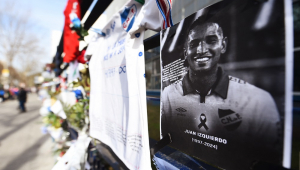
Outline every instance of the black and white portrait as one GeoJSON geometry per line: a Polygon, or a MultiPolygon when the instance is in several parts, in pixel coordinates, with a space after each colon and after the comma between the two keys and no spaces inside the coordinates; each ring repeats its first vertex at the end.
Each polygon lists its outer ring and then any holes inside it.
{"type": "Polygon", "coordinates": [[[185,19],[176,25],[161,32],[162,93],[161,98],[161,136],[170,133],[172,140],[171,146],[181,151],[224,169],[249,169],[255,163],[260,161],[282,166],[283,152],[283,134],[285,79],[284,14],[283,1],[262,1],[234,0],[221,2],[201,10],[185,19]]]}

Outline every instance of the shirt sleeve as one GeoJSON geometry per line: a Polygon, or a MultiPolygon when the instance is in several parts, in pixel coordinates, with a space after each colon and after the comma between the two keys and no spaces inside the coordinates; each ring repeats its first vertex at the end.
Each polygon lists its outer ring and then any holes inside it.
{"type": "Polygon", "coordinates": [[[269,93],[267,93],[263,100],[259,102],[259,109],[260,125],[259,125],[261,130],[260,131],[261,135],[265,136],[266,140],[270,142],[273,142],[277,140],[279,136],[278,130],[280,129],[280,126],[278,126],[280,122],[280,119],[278,110],[274,101],[274,100],[269,93]]]}
{"type": "Polygon", "coordinates": [[[257,111],[258,111],[256,115],[253,116],[257,117],[254,119],[257,123],[254,122],[256,133],[255,131],[257,141],[257,145],[261,145],[260,146],[264,151],[262,152],[263,160],[267,162],[273,162],[277,164],[277,163],[281,161],[281,158],[280,153],[282,153],[282,147],[281,149],[283,136],[282,135],[282,127],[280,120],[280,116],[274,100],[270,94],[266,92],[263,93],[263,94],[259,96],[259,100],[257,102],[257,111]]]}
{"type": "Polygon", "coordinates": [[[135,23],[129,33],[131,36],[131,38],[134,38],[136,33],[149,29],[157,32],[161,30],[166,28],[166,26],[169,26],[168,27],[173,25],[171,15],[171,12],[172,4],[170,0],[145,0],[145,3],[141,9],[141,10],[136,19],[136,25],[135,23]],[[166,22],[165,23],[165,18],[166,18],[168,22],[172,23],[172,24],[167,25],[166,22]],[[158,4],[162,4],[164,8],[160,10],[160,5],[158,4]],[[167,19],[166,16],[167,16],[169,17],[167,19]]]}
{"type": "Polygon", "coordinates": [[[95,32],[95,34],[94,32],[90,42],[84,55],[85,60],[88,61],[90,60],[93,54],[97,51],[98,47],[98,42],[99,38],[103,37],[104,36],[102,33],[102,35],[99,33],[95,32]]]}

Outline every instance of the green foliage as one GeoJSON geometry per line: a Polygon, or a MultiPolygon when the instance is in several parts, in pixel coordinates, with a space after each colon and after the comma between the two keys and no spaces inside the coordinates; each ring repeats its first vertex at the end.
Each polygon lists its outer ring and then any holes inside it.
{"type": "Polygon", "coordinates": [[[54,80],[51,78],[44,78],[44,82],[50,82],[54,80]]]}
{"type": "Polygon", "coordinates": [[[70,148],[66,146],[62,146],[64,147],[57,149],[53,151],[53,155],[59,155],[59,154],[67,152],[67,150],[70,148]]]}
{"type": "Polygon", "coordinates": [[[79,35],[80,38],[77,40],[82,41],[84,41],[84,37],[88,35],[89,35],[87,30],[85,30],[83,26],[82,24],[80,28],[71,27],[71,31],[72,30],[76,31],[77,35],[79,35]]]}
{"type": "Polygon", "coordinates": [[[55,90],[57,91],[53,92],[50,90],[48,90],[48,93],[52,99],[56,99],[56,96],[62,91],[58,90],[55,90]]]}
{"type": "Polygon", "coordinates": [[[146,0],[134,0],[136,1],[143,5],[144,5],[145,1],[146,0]]]}
{"type": "Polygon", "coordinates": [[[74,81],[72,82],[73,86],[73,87],[77,87],[82,86],[86,92],[89,92],[90,90],[90,77],[89,70],[87,64],[85,64],[85,68],[81,70],[80,69],[80,73],[81,79],[78,79],[78,81],[74,81]]]}
{"type": "Polygon", "coordinates": [[[79,36],[80,36],[79,41],[84,41],[84,37],[88,35],[88,31],[83,28],[85,27],[81,26],[80,30],[78,32],[76,31],[79,36]]]}
{"type": "Polygon", "coordinates": [[[56,128],[56,129],[61,127],[61,123],[62,119],[58,116],[52,113],[49,114],[43,118],[43,122],[48,125],[50,125],[56,128]]]}
{"type": "Polygon", "coordinates": [[[71,106],[68,106],[64,105],[64,110],[67,116],[67,119],[68,121],[71,125],[72,126],[81,130],[85,125],[86,124],[85,119],[87,115],[86,116],[86,111],[88,107],[89,100],[87,99],[83,99],[79,101],[74,105],[70,107],[71,106]]]}
{"type": "Polygon", "coordinates": [[[160,107],[159,105],[155,105],[151,104],[148,103],[147,105],[148,123],[149,137],[158,141],[160,140],[160,133],[159,135],[160,129],[160,107]]]}

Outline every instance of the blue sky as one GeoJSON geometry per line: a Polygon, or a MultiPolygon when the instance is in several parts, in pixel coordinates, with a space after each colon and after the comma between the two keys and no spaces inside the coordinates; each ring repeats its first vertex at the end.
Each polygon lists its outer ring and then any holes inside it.
{"type": "Polygon", "coordinates": [[[29,18],[42,28],[48,30],[48,31],[55,30],[63,30],[64,18],[63,12],[67,3],[67,0],[13,0],[17,3],[18,7],[22,6],[25,10],[30,10],[31,14],[31,18],[29,18]]]}
{"type": "MultiPolygon", "coordinates": [[[[67,0],[13,0],[14,4],[16,8],[22,12],[26,12],[29,11],[30,13],[29,21],[35,24],[35,29],[30,31],[32,31],[36,32],[36,34],[42,35],[42,36],[41,40],[40,38],[41,44],[44,48],[45,55],[41,57],[41,62],[43,63],[47,63],[52,62],[51,49],[51,34],[53,30],[63,31],[64,21],[64,16],[63,12],[67,3],[67,0]]],[[[14,61],[14,65],[18,68],[19,66],[18,61],[14,61]]],[[[8,0],[3,0],[6,1],[10,1],[8,0]]]]}
{"type": "MultiPolygon", "coordinates": [[[[40,39],[41,46],[43,47],[44,55],[39,58],[42,63],[47,63],[52,62],[53,54],[51,54],[51,39],[52,31],[56,30],[57,31],[62,31],[64,24],[64,15],[63,13],[67,4],[68,0],[12,0],[0,0],[0,4],[7,2],[14,3],[15,9],[24,14],[28,12],[30,13],[29,21],[36,26],[30,31],[37,35],[39,35],[40,39]]],[[[13,62],[15,67],[19,68],[20,64],[19,61],[16,60],[13,62]]],[[[4,59],[3,56],[0,56],[0,60],[4,59]]],[[[10,12],[17,11],[14,10],[10,12]]]]}
{"type": "Polygon", "coordinates": [[[43,63],[48,62],[52,62],[51,49],[51,34],[53,30],[57,30],[61,31],[63,30],[64,22],[64,16],[63,12],[67,3],[67,0],[16,0],[20,5],[24,4],[25,10],[26,8],[31,11],[30,12],[30,20],[36,24],[39,28],[41,32],[45,35],[44,40],[43,38],[42,43],[45,47],[46,56],[43,57],[43,63]]]}

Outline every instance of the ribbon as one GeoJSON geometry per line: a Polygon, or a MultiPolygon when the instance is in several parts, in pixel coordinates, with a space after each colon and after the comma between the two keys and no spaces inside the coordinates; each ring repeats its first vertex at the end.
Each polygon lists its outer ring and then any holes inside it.
{"type": "Polygon", "coordinates": [[[203,112],[200,116],[200,124],[198,126],[199,130],[202,126],[207,130],[209,129],[207,125],[205,124],[206,122],[206,117],[204,113],[203,112]],[[204,117],[204,119],[201,118],[204,117]]]}

